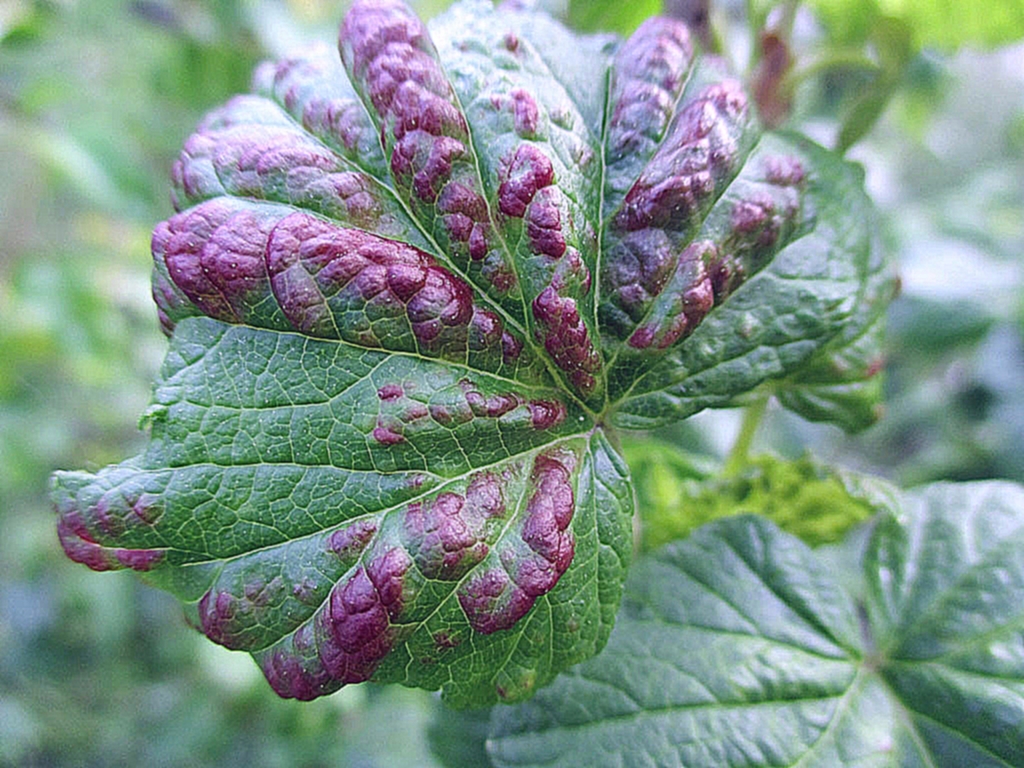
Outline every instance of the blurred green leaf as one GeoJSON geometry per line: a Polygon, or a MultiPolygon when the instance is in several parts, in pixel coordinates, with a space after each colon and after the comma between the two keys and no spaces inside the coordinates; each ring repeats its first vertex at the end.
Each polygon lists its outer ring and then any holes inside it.
{"type": "Polygon", "coordinates": [[[863,478],[822,465],[808,457],[790,461],[770,456],[752,458],[739,473],[732,475],[712,475],[696,460],[661,444],[648,445],[639,441],[627,441],[623,448],[634,479],[642,522],[642,549],[651,550],[669,541],[685,537],[698,527],[712,520],[739,514],[751,513],[763,516],[812,545],[837,541],[854,525],[887,506],[885,500],[892,495],[881,481],[863,478]]]}
{"type": "Polygon", "coordinates": [[[930,0],[810,0],[809,4],[822,22],[828,33],[830,45],[837,49],[866,47],[879,62],[879,73],[870,83],[860,89],[845,108],[836,147],[844,152],[864,137],[885,110],[896,91],[902,86],[912,64],[923,49],[953,51],[965,46],[991,48],[1009,43],[1024,37],[1024,4],[1019,1],[988,0],[978,3],[939,3],[930,0]]]}
{"type": "Polygon", "coordinates": [[[1024,5],[1017,0],[977,0],[973,2],[937,2],[933,0],[810,0],[809,4],[819,16],[835,40],[843,42],[863,41],[886,19],[897,19],[910,27],[915,48],[932,47],[948,51],[967,45],[991,48],[1017,40],[1024,35],[1024,5]]]}
{"type": "Polygon", "coordinates": [[[41,3],[24,0],[8,0],[0,6],[0,44],[8,46],[16,46],[32,42],[45,33],[47,20],[49,16],[46,6],[41,3]]]}
{"type": "Polygon", "coordinates": [[[632,0],[632,2],[620,2],[608,3],[591,0],[569,0],[568,21],[571,26],[582,31],[605,31],[616,32],[623,35],[629,35],[648,17],[659,14],[662,9],[662,0],[632,0]]]}
{"type": "Polygon", "coordinates": [[[933,0],[877,0],[878,7],[882,14],[903,19],[911,26],[915,42],[919,47],[932,46],[945,50],[952,50],[964,45],[974,45],[990,48],[1013,41],[1024,35],[1024,5],[1018,0],[975,0],[971,2],[937,2],[933,0]]]}
{"type": "Polygon", "coordinates": [[[842,121],[835,148],[840,152],[844,153],[866,135],[884,111],[897,87],[897,83],[880,77],[877,82],[860,93],[848,108],[845,116],[842,121]]]}
{"type": "Polygon", "coordinates": [[[879,74],[860,93],[848,108],[842,120],[836,146],[843,154],[869,131],[887,107],[893,95],[902,82],[906,70],[912,59],[912,26],[902,19],[879,16],[873,20],[868,39],[875,49],[880,65],[879,74]]]}
{"type": "Polygon", "coordinates": [[[846,44],[862,43],[869,35],[872,24],[879,14],[876,0],[808,0],[808,4],[824,25],[830,37],[835,43],[846,44]]]}
{"type": "Polygon", "coordinates": [[[427,733],[428,740],[432,753],[444,768],[491,768],[492,764],[487,756],[485,744],[489,728],[491,708],[471,710],[452,710],[437,703],[427,733]]]}

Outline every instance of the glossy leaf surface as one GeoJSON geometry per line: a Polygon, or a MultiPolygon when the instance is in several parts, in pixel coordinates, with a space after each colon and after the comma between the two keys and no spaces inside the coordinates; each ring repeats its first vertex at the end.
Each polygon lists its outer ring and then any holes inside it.
{"type": "Polygon", "coordinates": [[[712,522],[685,540],[667,546],[634,566],[618,624],[604,653],[567,673],[527,705],[494,711],[489,749],[497,766],[527,766],[571,763],[601,766],[681,765],[692,766],[1017,766],[1024,761],[1024,666],[1020,607],[1024,592],[1024,488],[1007,482],[936,485],[905,495],[901,514],[880,518],[863,546],[857,535],[847,545],[859,559],[862,585],[851,594],[839,582],[830,562],[761,517],[738,517],[712,522]]]}
{"type": "Polygon", "coordinates": [[[217,643],[251,653],[281,696],[309,699],[366,679],[442,690],[452,704],[470,706],[525,698],[563,669],[599,651],[611,631],[631,553],[632,491],[625,463],[605,433],[611,427],[645,427],[730,401],[765,380],[792,374],[835,339],[855,312],[871,273],[865,199],[857,171],[802,138],[762,135],[743,87],[714,60],[696,60],[687,28],[669,19],[648,19],[629,40],[576,36],[545,16],[466,1],[427,27],[397,0],[362,0],[343,19],[336,52],[326,47],[257,70],[253,91],[211,112],[187,141],[172,174],[175,214],[153,231],[153,295],[171,346],[145,421],[152,439],[143,455],[96,473],[57,473],[53,486],[61,539],[68,556],[97,570],[131,568],[181,598],[191,622],[217,643]]]}

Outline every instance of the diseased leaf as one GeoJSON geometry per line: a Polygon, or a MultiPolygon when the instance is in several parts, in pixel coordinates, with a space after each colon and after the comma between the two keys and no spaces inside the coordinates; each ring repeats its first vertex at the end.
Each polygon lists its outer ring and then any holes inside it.
{"type": "Polygon", "coordinates": [[[874,766],[1017,766],[1024,761],[1024,666],[1020,606],[1024,596],[1024,488],[1010,483],[989,482],[961,485],[935,485],[904,495],[902,513],[881,518],[864,548],[858,548],[859,531],[850,539],[868,586],[862,606],[840,586],[829,563],[761,517],[736,517],[714,522],[635,564],[618,623],[603,654],[569,671],[527,705],[493,712],[489,754],[498,766],[581,764],[600,766],[874,766]]]}
{"type": "MultiPolygon", "coordinates": [[[[871,216],[871,205],[862,192],[861,175],[856,169],[797,136],[765,134],[742,166],[743,170],[700,225],[697,243],[687,247],[702,252],[697,268],[704,271],[709,298],[705,319],[663,352],[644,358],[646,335],[638,339],[635,333],[617,350],[609,370],[610,388],[624,398],[613,415],[613,423],[625,428],[644,429],[669,423],[707,408],[730,405],[736,396],[770,379],[787,376],[802,368],[852,320],[873,268],[870,233],[865,225],[871,216]],[[632,372],[632,377],[615,378],[619,370],[632,372]]],[[[685,308],[669,328],[673,339],[676,327],[691,328],[685,308]]],[[[660,327],[651,338],[653,350],[660,346],[660,327]]],[[[640,267],[642,259],[622,262],[640,267]]]]}
{"type": "Polygon", "coordinates": [[[132,567],[181,598],[193,623],[217,643],[252,652],[278,694],[307,699],[370,677],[444,689],[454,702],[520,698],[568,663],[594,653],[610,627],[629,550],[630,497],[622,466],[599,435],[585,436],[591,421],[553,390],[537,389],[454,364],[200,318],[179,322],[149,416],[152,440],[143,456],[96,474],[58,474],[55,487],[62,543],[71,557],[96,569],[132,567]]]}
{"type": "Polygon", "coordinates": [[[52,481],[59,533],[68,556],[98,570],[130,568],[179,597],[191,622],[217,643],[251,653],[281,696],[309,699],[365,679],[437,689],[459,707],[519,700],[603,647],[613,624],[631,554],[632,490],[626,465],[606,433],[613,426],[644,426],[721,404],[768,378],[788,375],[839,334],[867,280],[866,204],[852,169],[802,139],[761,135],[744,92],[717,59],[696,60],[687,29],[676,20],[650,19],[624,44],[608,36],[578,37],[543,15],[467,0],[426,26],[399,0],[358,0],[341,24],[337,51],[314,47],[297,57],[257,68],[252,94],[236,97],[204,118],[171,171],[175,214],[153,231],[153,295],[171,347],[144,421],[152,437],[142,455],[97,473],[63,472],[52,481]],[[720,364],[729,355],[742,357],[751,370],[735,377],[720,364]],[[790,350],[781,366],[754,354],[775,345],[790,350]],[[763,312],[770,338],[744,319],[763,312]],[[697,373],[717,367],[711,386],[697,373]]]}

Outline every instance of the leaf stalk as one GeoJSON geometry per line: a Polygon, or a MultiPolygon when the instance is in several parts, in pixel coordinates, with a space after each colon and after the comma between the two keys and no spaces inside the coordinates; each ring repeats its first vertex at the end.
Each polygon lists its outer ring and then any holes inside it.
{"type": "Polygon", "coordinates": [[[724,476],[737,475],[749,462],[750,450],[755,436],[765,414],[770,396],[764,393],[745,408],[739,432],[735,441],[727,457],[723,471],[724,476]]]}

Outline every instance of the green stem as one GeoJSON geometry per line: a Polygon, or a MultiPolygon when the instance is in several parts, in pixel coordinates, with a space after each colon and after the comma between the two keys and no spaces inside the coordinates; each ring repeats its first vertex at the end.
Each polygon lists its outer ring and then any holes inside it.
{"type": "Polygon", "coordinates": [[[765,413],[770,396],[766,394],[761,396],[745,408],[739,432],[735,442],[726,460],[723,472],[726,476],[738,474],[748,463],[751,445],[765,413]]]}

